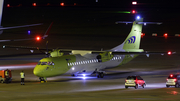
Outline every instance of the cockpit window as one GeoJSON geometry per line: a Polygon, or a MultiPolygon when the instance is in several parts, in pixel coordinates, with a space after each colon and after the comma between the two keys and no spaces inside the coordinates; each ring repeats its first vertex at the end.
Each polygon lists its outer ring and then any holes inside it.
{"type": "Polygon", "coordinates": [[[38,65],[42,64],[40,63],[42,62],[38,62],[38,65]]]}
{"type": "Polygon", "coordinates": [[[54,62],[38,62],[38,65],[54,65],[54,62]]]}
{"type": "Polygon", "coordinates": [[[52,62],[48,62],[48,65],[54,65],[54,63],[52,62]]]}
{"type": "Polygon", "coordinates": [[[47,65],[47,62],[42,62],[41,65],[47,65]]]}

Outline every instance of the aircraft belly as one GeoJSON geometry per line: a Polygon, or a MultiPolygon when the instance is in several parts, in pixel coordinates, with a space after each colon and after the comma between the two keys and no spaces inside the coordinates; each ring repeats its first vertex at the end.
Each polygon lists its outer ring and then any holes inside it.
{"type": "Polygon", "coordinates": [[[103,63],[104,67],[107,68],[112,68],[118,66],[120,63],[121,65],[122,60],[117,60],[113,61],[110,61],[103,63]]]}

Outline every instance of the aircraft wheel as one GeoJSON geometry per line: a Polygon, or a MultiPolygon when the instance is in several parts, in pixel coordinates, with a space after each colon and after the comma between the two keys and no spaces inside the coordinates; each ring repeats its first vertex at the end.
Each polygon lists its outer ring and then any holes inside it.
{"type": "Polygon", "coordinates": [[[145,84],[143,84],[142,86],[144,89],[145,84]]]}
{"type": "Polygon", "coordinates": [[[136,90],[138,88],[138,84],[136,84],[135,87],[136,90]]]}
{"type": "Polygon", "coordinates": [[[40,79],[40,82],[46,82],[46,79],[42,77],[38,78],[40,79]]]}
{"type": "Polygon", "coordinates": [[[102,72],[99,74],[101,79],[102,78],[104,77],[104,73],[102,72]]]}
{"type": "Polygon", "coordinates": [[[177,84],[176,82],[175,88],[178,88],[179,86],[178,82],[177,84]]]}
{"type": "Polygon", "coordinates": [[[129,87],[125,86],[126,89],[129,87]]]}

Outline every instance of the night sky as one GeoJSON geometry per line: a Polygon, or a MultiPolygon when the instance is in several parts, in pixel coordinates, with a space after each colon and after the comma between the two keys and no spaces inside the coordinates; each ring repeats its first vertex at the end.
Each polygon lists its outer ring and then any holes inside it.
{"type": "MultiPolygon", "coordinates": [[[[15,9],[20,8],[21,10],[25,8],[28,9],[34,9],[34,7],[32,7],[32,3],[36,2],[37,3],[37,7],[35,8],[42,8],[47,10],[48,9],[52,9],[52,8],[56,10],[56,8],[58,9],[62,8],[64,10],[69,9],[73,10],[78,9],[82,11],[83,9],[84,11],[89,10],[86,12],[94,11],[98,11],[116,13],[120,12],[129,11],[135,10],[139,13],[135,14],[127,14],[119,13],[118,18],[119,16],[119,20],[131,21],[134,19],[135,15],[139,15],[144,18],[144,21],[161,22],[163,22],[163,25],[160,26],[162,27],[158,29],[162,31],[159,33],[166,33],[164,32],[175,34],[180,34],[179,27],[180,19],[179,21],[180,15],[180,9],[179,2],[174,0],[169,1],[165,0],[140,0],[136,0],[138,3],[138,5],[133,5],[130,3],[134,0],[98,0],[98,2],[95,1],[97,0],[5,0],[5,5],[10,4],[12,8],[10,9],[14,8],[15,9]],[[60,6],[61,1],[65,3],[65,6],[63,7],[60,6]],[[47,6],[48,2],[50,4],[47,6]],[[73,4],[76,3],[76,5],[73,4]]],[[[5,13],[8,8],[6,7],[5,7],[4,9],[5,13]]],[[[112,16],[116,16],[114,15],[112,14],[112,16]]],[[[143,29],[146,30],[146,28],[143,29]]],[[[108,17],[110,16],[109,14],[108,17]]]]}

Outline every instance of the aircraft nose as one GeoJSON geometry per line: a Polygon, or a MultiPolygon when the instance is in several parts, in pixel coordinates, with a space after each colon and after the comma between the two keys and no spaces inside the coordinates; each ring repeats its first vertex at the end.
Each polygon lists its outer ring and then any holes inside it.
{"type": "Polygon", "coordinates": [[[36,66],[33,71],[34,75],[39,76],[37,77],[42,77],[42,73],[40,69],[39,70],[37,66],[36,66]]]}

